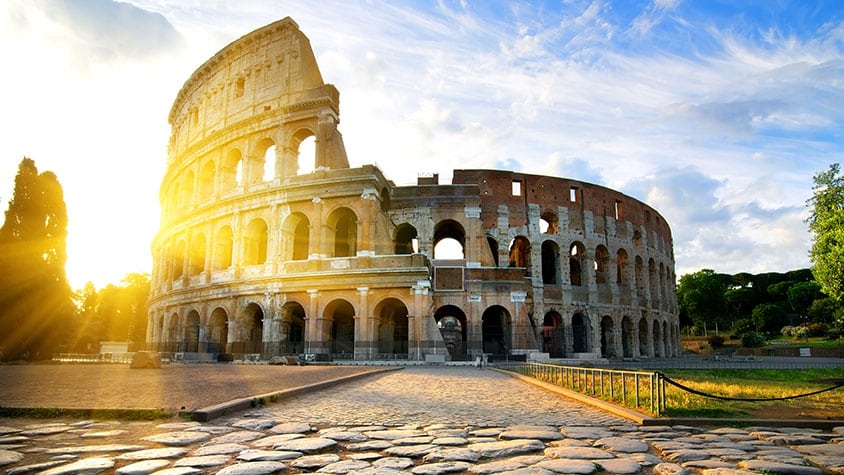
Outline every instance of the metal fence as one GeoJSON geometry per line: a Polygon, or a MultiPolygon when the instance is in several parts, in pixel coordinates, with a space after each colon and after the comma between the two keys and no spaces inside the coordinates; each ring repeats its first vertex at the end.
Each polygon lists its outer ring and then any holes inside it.
{"type": "Polygon", "coordinates": [[[130,352],[128,353],[107,353],[89,354],[67,353],[62,353],[54,354],[52,358],[53,361],[68,363],[111,363],[124,364],[131,363],[134,353],[130,352]]]}
{"type": "Polygon", "coordinates": [[[648,412],[658,417],[665,409],[665,386],[662,374],[655,372],[650,372],[562,366],[529,362],[527,363],[498,363],[496,367],[528,376],[545,382],[633,409],[648,412]]]}

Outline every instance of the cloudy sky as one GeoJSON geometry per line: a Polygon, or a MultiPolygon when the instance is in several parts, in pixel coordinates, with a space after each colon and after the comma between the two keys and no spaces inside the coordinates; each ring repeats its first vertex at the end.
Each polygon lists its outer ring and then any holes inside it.
{"type": "Polygon", "coordinates": [[[814,174],[844,157],[844,4],[839,0],[686,0],[435,1],[133,0],[5,0],[0,3],[0,49],[4,72],[0,77],[0,208],[7,209],[18,164],[24,155],[33,158],[40,170],[53,170],[63,185],[69,214],[68,275],[75,289],[91,279],[98,288],[131,272],[151,272],[150,243],[158,227],[158,187],[163,176],[169,128],[166,117],[177,92],[194,69],[238,36],[290,15],[310,39],[325,81],[336,85],[341,95],[341,129],[352,167],[375,162],[398,184],[413,184],[420,173],[438,173],[448,183],[453,168],[496,168],[575,178],[615,188],[655,207],[673,227],[677,276],[709,267],[723,273],[783,271],[809,266],[810,235],[804,222],[814,174]]]}

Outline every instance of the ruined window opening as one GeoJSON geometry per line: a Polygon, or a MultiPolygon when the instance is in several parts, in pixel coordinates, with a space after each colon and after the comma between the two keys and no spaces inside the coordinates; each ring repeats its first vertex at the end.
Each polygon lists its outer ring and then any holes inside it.
{"type": "Polygon", "coordinates": [[[285,227],[286,234],[292,231],[292,252],[290,256],[292,260],[304,260],[308,259],[309,253],[309,244],[310,224],[308,218],[301,214],[297,213],[292,215],[288,218],[288,223],[285,227]],[[296,226],[291,226],[294,222],[296,226]]]}
{"type": "Polygon", "coordinates": [[[418,247],[417,230],[411,224],[403,223],[397,229],[395,241],[395,254],[402,255],[418,253],[418,247]]]}
{"type": "Polygon", "coordinates": [[[541,234],[558,234],[559,228],[559,222],[558,218],[556,214],[552,212],[546,212],[541,215],[539,226],[541,234]]]}
{"type": "Polygon", "coordinates": [[[465,250],[464,246],[465,240],[465,232],[461,224],[453,220],[445,220],[435,225],[433,259],[454,259],[461,260],[465,258],[465,250]]]}
{"type": "Polygon", "coordinates": [[[560,266],[559,249],[556,243],[552,241],[544,241],[541,248],[542,260],[542,276],[543,284],[560,284],[560,266]]]}
{"type": "Polygon", "coordinates": [[[609,263],[609,253],[606,247],[601,245],[596,248],[595,255],[595,270],[596,282],[600,284],[607,283],[608,278],[607,278],[609,263]]]}
{"type": "Polygon", "coordinates": [[[271,146],[267,148],[264,154],[264,158],[263,175],[262,181],[269,181],[274,179],[275,175],[276,147],[275,145],[271,145],[271,146]]]}
{"type": "Polygon", "coordinates": [[[254,219],[249,224],[247,228],[245,243],[245,257],[244,261],[245,265],[254,265],[266,263],[267,257],[268,231],[266,222],[262,219],[254,219]]]}
{"type": "Polygon", "coordinates": [[[302,140],[299,144],[297,154],[297,162],[298,166],[296,174],[301,175],[311,173],[315,171],[316,155],[316,143],[315,136],[312,135],[302,140]]]}
{"type": "Polygon", "coordinates": [[[241,78],[236,79],[235,88],[235,97],[241,97],[244,95],[245,87],[245,79],[241,78]]]}
{"type": "Polygon", "coordinates": [[[573,186],[571,188],[570,186],[569,196],[570,202],[574,202],[573,203],[578,201],[578,188],[573,186]]]}
{"type": "Polygon", "coordinates": [[[217,233],[217,237],[215,241],[215,263],[214,270],[219,270],[226,269],[231,266],[232,262],[233,233],[229,226],[225,226],[217,233]]]}
{"type": "Polygon", "coordinates": [[[460,242],[453,238],[442,238],[434,247],[434,259],[461,260],[465,258],[463,247],[460,242]]]}
{"type": "Polygon", "coordinates": [[[191,244],[190,251],[190,275],[197,275],[205,271],[206,240],[204,234],[197,234],[194,238],[191,244]]]}
{"type": "Polygon", "coordinates": [[[513,180],[512,183],[512,196],[521,196],[522,192],[522,185],[521,181],[513,180]]]}
{"type": "Polygon", "coordinates": [[[357,222],[356,217],[350,210],[344,209],[336,220],[335,228],[334,257],[354,257],[356,254],[357,222]]]}
{"type": "Polygon", "coordinates": [[[618,220],[622,219],[622,202],[619,200],[615,200],[614,207],[614,215],[616,220],[618,220]]]}
{"type": "Polygon", "coordinates": [[[584,253],[584,249],[582,249],[582,244],[578,243],[574,243],[570,248],[569,265],[569,270],[570,284],[574,286],[582,286],[582,272],[581,257],[584,253]]]}
{"type": "Polygon", "coordinates": [[[511,242],[509,256],[509,267],[527,268],[530,267],[530,243],[528,239],[522,236],[518,236],[511,242]]]}
{"type": "Polygon", "coordinates": [[[496,305],[491,307],[484,311],[482,318],[481,328],[482,332],[482,348],[484,353],[503,355],[509,354],[511,343],[511,321],[510,316],[505,308],[496,305]]]}
{"type": "Polygon", "coordinates": [[[487,236],[487,241],[492,255],[493,261],[496,267],[500,266],[499,265],[498,243],[496,239],[490,236],[487,236]]]}

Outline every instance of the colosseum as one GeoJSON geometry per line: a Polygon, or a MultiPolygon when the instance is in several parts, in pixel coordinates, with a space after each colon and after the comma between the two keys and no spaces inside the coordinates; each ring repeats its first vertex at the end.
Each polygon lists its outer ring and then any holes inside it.
{"type": "Polygon", "coordinates": [[[294,355],[314,361],[402,360],[437,363],[481,358],[522,360],[669,357],[679,353],[679,328],[671,231],[665,219],[648,205],[614,190],[572,179],[496,170],[454,170],[451,184],[440,184],[437,174],[420,175],[416,184],[398,187],[374,165],[350,166],[339,129],[339,90],[324,82],[308,39],[291,18],[284,19],[255,30],[228,45],[197,69],[180,90],[171,108],[167,169],[160,188],[161,225],[152,245],[154,263],[146,346],[177,358],[202,361],[294,355]]]}

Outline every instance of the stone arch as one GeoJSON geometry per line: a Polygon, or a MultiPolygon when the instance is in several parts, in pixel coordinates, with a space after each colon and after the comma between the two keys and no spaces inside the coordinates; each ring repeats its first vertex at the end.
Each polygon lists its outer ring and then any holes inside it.
{"type": "Polygon", "coordinates": [[[662,321],[662,336],[663,340],[662,344],[663,348],[663,356],[668,357],[672,356],[672,346],[670,330],[669,326],[667,321],[662,321]]]}
{"type": "Polygon", "coordinates": [[[549,354],[550,358],[561,358],[565,356],[565,333],[562,316],[555,311],[550,311],[544,316],[543,323],[543,344],[542,351],[549,354]]]}
{"type": "Polygon", "coordinates": [[[630,358],[634,357],[634,351],[635,337],[637,336],[634,331],[634,325],[632,320],[629,316],[625,315],[622,318],[621,325],[622,349],[621,356],[625,358],[630,358]]]}
{"type": "Polygon", "coordinates": [[[197,275],[205,271],[206,245],[205,233],[196,233],[191,240],[191,245],[189,249],[189,275],[197,275]]]}
{"type": "Polygon", "coordinates": [[[223,353],[227,352],[228,340],[228,334],[229,320],[227,311],[221,307],[216,307],[210,315],[208,322],[208,346],[207,351],[210,353],[223,353]]]}
{"type": "Polygon", "coordinates": [[[530,256],[530,242],[525,236],[518,236],[510,243],[509,254],[509,267],[525,268],[528,269],[531,267],[530,256]]]}
{"type": "Polygon", "coordinates": [[[183,328],[183,351],[195,353],[199,352],[200,328],[200,318],[198,312],[192,309],[186,318],[184,327],[183,328]]]}
{"type": "Polygon", "coordinates": [[[177,279],[184,277],[185,273],[184,264],[184,258],[186,250],[186,245],[185,240],[180,238],[176,242],[176,244],[173,248],[172,261],[173,259],[173,277],[177,279]]]}
{"type": "Polygon", "coordinates": [[[498,240],[492,236],[487,235],[487,243],[489,247],[492,258],[492,261],[497,268],[499,265],[498,240]]]}
{"type": "Polygon", "coordinates": [[[214,188],[216,176],[216,169],[214,161],[209,161],[202,166],[199,177],[199,199],[202,204],[209,201],[214,197],[214,188]]]}
{"type": "Polygon", "coordinates": [[[384,354],[401,355],[405,357],[408,355],[409,347],[409,330],[408,309],[404,302],[396,298],[389,297],[383,300],[375,306],[374,312],[379,321],[378,334],[378,354],[384,354]]]}
{"type": "Polygon", "coordinates": [[[496,355],[508,355],[511,348],[512,331],[511,326],[511,318],[509,312],[503,307],[499,305],[493,305],[485,310],[482,315],[482,344],[483,352],[496,355]]]}
{"type": "Polygon", "coordinates": [[[541,214],[540,221],[540,232],[544,234],[549,234],[554,235],[559,233],[559,219],[556,213],[552,211],[546,211],[541,214]]]}
{"type": "Polygon", "coordinates": [[[648,279],[650,299],[652,308],[659,308],[659,300],[658,277],[657,269],[655,260],[651,257],[648,261],[648,279]]]}
{"type": "Polygon", "coordinates": [[[246,228],[244,239],[244,252],[243,265],[253,265],[262,264],[267,261],[268,229],[266,221],[261,218],[255,218],[251,220],[246,228]]]}
{"type": "Polygon", "coordinates": [[[394,243],[395,241],[395,254],[404,255],[418,253],[418,234],[416,228],[410,224],[406,223],[402,223],[397,228],[394,243]]]}
{"type": "Polygon", "coordinates": [[[639,322],[639,352],[640,356],[646,356],[653,357],[649,348],[649,343],[651,342],[650,331],[649,333],[650,327],[647,321],[646,317],[643,316],[639,322]]]}
{"type": "Polygon", "coordinates": [[[238,318],[238,331],[230,345],[232,353],[246,354],[263,353],[263,328],[264,312],[262,307],[258,303],[250,302],[242,311],[238,318]]]}
{"type": "Polygon", "coordinates": [[[583,264],[585,257],[585,251],[586,249],[582,242],[577,241],[571,244],[569,252],[569,276],[570,284],[574,286],[580,286],[584,284],[583,275],[583,264]]]}
{"type": "Polygon", "coordinates": [[[560,251],[559,246],[554,240],[546,240],[542,242],[541,248],[542,270],[542,278],[543,284],[560,284],[560,251]]]}
{"type": "Polygon", "coordinates": [[[465,249],[466,239],[464,226],[455,220],[448,219],[438,222],[435,226],[434,230],[433,249],[433,259],[461,259],[465,258],[465,249]]]}
{"type": "Polygon", "coordinates": [[[595,250],[594,268],[595,272],[595,281],[599,284],[604,284],[608,282],[609,278],[608,276],[609,272],[609,252],[606,246],[602,245],[598,245],[595,250]]]}
{"type": "Polygon", "coordinates": [[[642,257],[637,255],[635,259],[635,276],[636,294],[640,300],[640,305],[645,306],[645,301],[643,300],[646,296],[646,288],[645,284],[646,280],[644,268],[644,263],[642,257]]]}
{"type": "Polygon", "coordinates": [[[179,315],[173,312],[167,322],[167,327],[166,331],[164,351],[167,352],[172,352],[177,351],[178,334],[179,324],[179,315]]]}
{"type": "Polygon", "coordinates": [[[332,211],[328,216],[326,223],[329,229],[331,257],[355,257],[357,250],[357,215],[349,208],[343,206],[332,211]]]}
{"type": "Polygon", "coordinates": [[[309,258],[310,235],[310,222],[308,218],[304,213],[294,212],[285,219],[282,228],[282,241],[281,246],[282,260],[305,260],[309,258]]]}
{"type": "Polygon", "coordinates": [[[603,316],[600,324],[601,336],[601,353],[604,358],[615,358],[619,355],[615,346],[615,327],[613,319],[609,316],[603,316]]]}
{"type": "Polygon", "coordinates": [[[573,315],[571,323],[572,328],[573,350],[576,353],[586,353],[591,352],[592,345],[591,340],[591,325],[589,317],[579,312],[573,315]]]}
{"type": "Polygon", "coordinates": [[[242,152],[236,148],[232,148],[226,152],[225,158],[221,170],[221,190],[224,192],[232,191],[241,185],[242,171],[242,152]]]}
{"type": "Polygon", "coordinates": [[[218,230],[214,240],[214,259],[213,270],[221,270],[226,269],[232,265],[233,236],[232,227],[225,225],[218,230]]]}
{"type": "Polygon", "coordinates": [[[628,264],[629,257],[625,249],[618,249],[616,257],[616,283],[621,287],[626,287],[629,285],[628,264]]]}
{"type": "Polygon", "coordinates": [[[341,299],[335,299],[327,305],[323,314],[324,318],[330,322],[328,331],[329,341],[329,352],[338,355],[353,355],[355,342],[355,310],[352,304],[345,300],[341,299]]]}
{"type": "Polygon", "coordinates": [[[652,326],[653,330],[652,335],[654,350],[654,357],[665,357],[660,321],[654,320],[652,326]]]}
{"type": "Polygon", "coordinates": [[[283,304],[280,310],[279,333],[279,354],[284,355],[296,355],[304,353],[305,331],[305,320],[306,314],[304,308],[300,303],[294,301],[290,301],[283,304]]]}
{"type": "Polygon", "coordinates": [[[452,357],[466,356],[467,330],[467,320],[464,312],[458,307],[451,305],[445,305],[436,310],[434,317],[441,334],[446,347],[452,357]]]}

